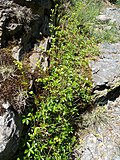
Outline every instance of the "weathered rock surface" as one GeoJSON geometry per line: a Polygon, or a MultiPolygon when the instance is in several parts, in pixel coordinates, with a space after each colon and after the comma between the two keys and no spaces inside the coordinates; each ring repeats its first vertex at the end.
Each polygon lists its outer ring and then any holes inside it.
{"type": "MultiPolygon", "coordinates": [[[[80,158],[82,160],[120,160],[120,96],[114,101],[108,101],[108,103],[106,107],[105,108],[106,112],[101,115],[101,117],[98,122],[97,116],[99,115],[95,115],[94,119],[95,123],[92,123],[90,127],[89,125],[89,128],[85,127],[87,128],[83,131],[83,137],[81,134],[81,130],[79,133],[80,139],[78,148],[75,150],[76,160],[80,158]]],[[[92,117],[92,113],[93,115],[95,111],[94,110],[91,114],[92,117]]]]}
{"type": "Polygon", "coordinates": [[[29,82],[29,78],[30,74],[26,70],[26,76],[23,81],[20,71],[17,70],[17,68],[13,62],[15,59],[20,60],[25,57],[25,53],[32,50],[32,51],[27,59],[29,62],[32,73],[35,70],[37,61],[40,61],[41,67],[43,68],[44,72],[48,66],[48,56],[46,55],[46,51],[49,46],[49,13],[51,6],[51,0],[9,0],[3,1],[5,0],[0,0],[0,160],[7,160],[12,159],[12,157],[15,153],[18,147],[21,133],[22,131],[21,114],[24,110],[26,106],[26,101],[28,97],[27,92],[28,87],[20,85],[24,82],[29,82]]]}
{"type": "MultiPolygon", "coordinates": [[[[104,101],[109,91],[112,92],[116,87],[120,86],[120,42],[112,43],[104,42],[106,43],[99,44],[100,55],[95,61],[91,61],[90,63],[91,71],[92,69],[93,86],[93,90],[95,94],[96,99],[95,97],[96,102],[100,101],[104,101]],[[103,99],[103,100],[101,99],[102,97],[103,99]]],[[[114,7],[112,8],[106,8],[101,15],[98,16],[97,19],[98,20],[107,24],[108,20],[109,21],[113,23],[114,21],[114,24],[117,29],[117,35],[120,35],[120,8],[116,8],[114,7]]],[[[108,25],[109,27],[109,22],[108,25]]]]}
{"type": "Polygon", "coordinates": [[[15,153],[18,147],[21,133],[22,132],[22,128],[21,115],[22,111],[24,111],[26,104],[27,96],[26,91],[21,88],[21,84],[20,79],[21,79],[20,74],[17,73],[16,70],[17,71],[13,62],[14,59],[9,55],[9,53],[6,54],[4,51],[0,50],[0,159],[3,160],[9,160],[15,153]]]}
{"type": "Polygon", "coordinates": [[[112,44],[109,43],[99,44],[100,51],[101,53],[98,59],[95,60],[97,61],[92,61],[90,62],[90,66],[92,70],[93,83],[94,91],[95,96],[97,97],[96,100],[97,101],[101,101],[101,97],[103,97],[103,101],[104,99],[108,93],[110,91],[114,89],[120,85],[120,43],[116,43],[112,44]],[[99,99],[100,97],[100,100],[99,99]]]}
{"type": "Polygon", "coordinates": [[[44,70],[42,71],[46,71],[46,70],[49,66],[49,56],[45,53],[47,53],[47,49],[49,49],[49,45],[50,39],[49,37],[45,38],[38,43],[34,45],[34,51],[30,57],[29,58],[31,70],[33,73],[34,71],[35,70],[37,65],[42,66],[40,67],[44,70]]]}
{"type": "Polygon", "coordinates": [[[48,36],[49,34],[49,11],[51,7],[51,1],[49,0],[42,1],[40,0],[32,1],[20,0],[22,1],[14,0],[8,0],[6,1],[0,0],[0,47],[6,47],[7,45],[10,46],[11,49],[13,49],[13,57],[18,60],[21,59],[23,54],[33,48],[33,44],[37,41],[36,40],[43,36],[48,36]]]}
{"type": "Polygon", "coordinates": [[[112,22],[116,22],[116,23],[118,26],[119,28],[120,24],[120,8],[117,8],[113,7],[111,8],[107,8],[101,13],[102,14],[98,16],[97,19],[98,20],[105,23],[109,21],[112,22]]]}
{"type": "Polygon", "coordinates": [[[116,22],[117,25],[120,26],[120,8],[119,8],[111,7],[113,8],[108,8],[104,10],[103,15],[104,15],[109,18],[112,22],[116,22]]]}
{"type": "MultiPolygon", "coordinates": [[[[86,160],[120,160],[120,42],[114,43],[106,43],[108,42],[99,44],[100,55],[94,60],[90,61],[90,66],[92,71],[93,87],[93,94],[95,102],[96,107],[91,113],[87,113],[83,115],[84,119],[83,121],[85,124],[84,130],[82,129],[78,132],[79,140],[79,144],[77,148],[75,150],[75,159],[86,160]],[[104,112],[99,113],[101,112],[100,111],[104,110],[104,112]],[[87,117],[85,120],[85,116],[87,117]]],[[[96,18],[103,23],[107,23],[108,21],[115,22],[118,30],[118,35],[120,35],[120,8],[107,8],[101,15],[96,18]]]]}
{"type": "Polygon", "coordinates": [[[9,160],[15,153],[18,147],[19,143],[20,135],[22,131],[22,125],[20,116],[18,116],[17,112],[15,113],[12,109],[12,108],[9,103],[10,102],[6,101],[8,102],[0,101],[0,107],[2,107],[3,113],[0,114],[0,159],[3,160],[9,160]]]}

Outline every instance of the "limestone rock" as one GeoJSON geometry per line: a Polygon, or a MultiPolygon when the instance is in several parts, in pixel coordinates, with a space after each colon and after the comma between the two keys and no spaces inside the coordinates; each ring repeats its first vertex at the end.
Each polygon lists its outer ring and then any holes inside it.
{"type": "MultiPolygon", "coordinates": [[[[101,101],[105,101],[106,97],[107,99],[110,91],[110,93],[114,92],[115,88],[119,88],[120,84],[120,42],[115,43],[111,43],[105,42],[107,43],[103,43],[99,44],[100,55],[99,56],[96,60],[92,60],[90,63],[90,66],[92,71],[93,87],[93,91],[95,98],[95,100],[96,102],[101,101]]],[[[109,19],[109,21],[114,22],[117,29],[118,37],[120,33],[119,31],[120,23],[120,8],[107,8],[103,11],[102,15],[98,16],[97,19],[101,19],[101,21],[106,21],[106,19],[109,19]]]]}
{"type": "Polygon", "coordinates": [[[109,18],[111,22],[116,22],[117,25],[120,26],[120,8],[115,8],[111,7],[113,8],[108,8],[104,10],[103,14],[107,16],[105,17],[108,17],[109,18]]]}
{"type": "Polygon", "coordinates": [[[11,106],[8,101],[6,102],[5,102],[1,100],[0,103],[0,107],[2,108],[3,112],[0,116],[0,159],[3,160],[9,160],[15,153],[18,147],[20,136],[20,135],[22,131],[22,125],[20,116],[12,110],[11,106]]]}
{"type": "MultiPolygon", "coordinates": [[[[96,120],[97,124],[93,124],[87,128],[84,131],[86,130],[87,133],[80,137],[81,142],[77,149],[76,148],[75,153],[76,157],[75,160],[79,159],[84,160],[88,159],[89,160],[98,160],[96,159],[103,160],[119,160],[120,158],[120,147],[119,149],[120,143],[120,96],[114,101],[109,101],[106,107],[106,111],[105,113],[101,115],[101,119],[97,120],[97,118],[94,120],[96,120]],[[105,119],[103,118],[104,116],[105,118],[105,119]]],[[[94,114],[95,110],[94,110],[91,115],[94,114]]],[[[95,116],[97,117],[97,115],[95,116]]],[[[81,132],[80,133],[81,135],[81,132]]]]}
{"type": "Polygon", "coordinates": [[[46,71],[46,70],[49,66],[49,57],[44,53],[40,54],[42,53],[37,52],[33,52],[33,54],[29,57],[31,69],[32,74],[33,73],[37,66],[37,65],[42,66],[40,67],[44,70],[42,71],[46,71]]]}
{"type": "Polygon", "coordinates": [[[17,46],[13,48],[12,51],[13,55],[12,53],[13,58],[17,60],[18,62],[21,58],[21,56],[23,53],[22,47],[18,46],[17,46]]]}
{"type": "Polygon", "coordinates": [[[120,43],[111,44],[107,43],[106,43],[99,45],[99,46],[101,53],[99,57],[96,61],[91,61],[90,65],[92,69],[94,85],[94,87],[99,88],[101,86],[107,86],[107,87],[112,85],[115,82],[113,81],[118,81],[119,83],[120,77],[120,43]]]}
{"type": "Polygon", "coordinates": [[[104,43],[99,46],[101,53],[99,57],[96,61],[92,61],[90,62],[90,66],[92,70],[93,85],[94,89],[94,93],[97,98],[97,102],[98,101],[100,97],[106,97],[109,91],[113,90],[117,87],[120,86],[120,43],[111,44],[107,43],[104,43]]]}
{"type": "Polygon", "coordinates": [[[46,53],[47,49],[49,49],[50,38],[48,37],[49,38],[45,38],[39,42],[34,45],[34,51],[30,57],[29,56],[31,71],[34,72],[34,69],[35,71],[37,65],[40,65],[43,70],[46,71],[47,67],[49,67],[49,58],[46,53]]]}
{"type": "MultiPolygon", "coordinates": [[[[79,144],[74,153],[75,157],[75,160],[79,159],[84,160],[119,160],[120,158],[120,43],[119,41],[115,43],[107,43],[109,42],[102,43],[98,45],[100,53],[98,57],[96,57],[96,60],[91,60],[89,64],[90,67],[92,72],[93,90],[94,109],[89,114],[88,112],[83,114],[83,125],[81,125],[83,128],[79,130],[78,134],[79,138],[79,144]]],[[[120,8],[106,8],[104,12],[102,13],[103,17],[99,16],[100,17],[102,21],[106,21],[107,17],[111,22],[115,22],[117,27],[118,37],[120,33],[119,31],[120,21],[120,8]]]]}

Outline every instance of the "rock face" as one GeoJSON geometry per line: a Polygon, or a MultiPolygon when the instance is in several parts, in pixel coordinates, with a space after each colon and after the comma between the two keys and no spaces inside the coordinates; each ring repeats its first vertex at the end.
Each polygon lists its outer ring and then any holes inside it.
{"type": "MultiPolygon", "coordinates": [[[[81,129],[78,133],[79,137],[79,144],[77,149],[75,149],[75,159],[88,160],[120,160],[120,42],[110,43],[107,42],[99,44],[100,55],[94,60],[90,61],[90,65],[92,72],[93,88],[93,92],[94,100],[96,108],[90,113],[83,115],[84,119],[83,121],[85,124],[84,123],[85,128],[82,134],[81,129]],[[85,120],[85,116],[87,117],[85,120]]],[[[114,22],[117,27],[117,32],[120,37],[120,9],[118,8],[106,8],[104,12],[99,16],[97,18],[101,23],[114,22]]]]}
{"type": "MultiPolygon", "coordinates": [[[[12,159],[12,157],[15,153],[18,147],[20,136],[22,131],[21,114],[24,110],[26,106],[26,101],[28,97],[26,93],[28,88],[24,87],[24,83],[21,87],[22,82],[24,82],[23,77],[15,65],[13,61],[15,60],[20,60],[26,56],[25,52],[32,51],[27,59],[30,63],[31,71],[34,72],[37,62],[40,61],[42,69],[43,68],[44,72],[48,66],[48,57],[46,54],[46,50],[48,49],[49,39],[49,13],[51,6],[51,0],[9,0],[3,1],[5,0],[0,0],[0,160],[7,160],[12,159]]],[[[23,70],[26,72],[26,82],[29,82],[29,76],[28,71],[23,70]]]]}
{"type": "Polygon", "coordinates": [[[0,159],[9,160],[15,153],[18,147],[20,137],[21,131],[22,133],[22,128],[21,119],[18,115],[17,113],[16,113],[12,110],[10,105],[8,101],[6,103],[1,101],[0,104],[0,108],[2,104],[2,108],[3,112],[0,116],[0,159]]]}
{"type": "Polygon", "coordinates": [[[101,113],[101,117],[99,117],[97,116],[99,115],[94,115],[94,113],[95,111],[92,112],[89,118],[93,115],[94,119],[95,122],[90,125],[88,129],[87,126],[83,133],[84,135],[82,136],[80,131],[80,140],[78,148],[75,150],[76,160],[80,158],[82,160],[106,160],[120,160],[120,96],[117,98],[113,101],[109,100],[105,108],[104,107],[105,111],[104,113],[101,113]],[[99,119],[99,121],[98,122],[98,117],[99,119]]]}
{"type": "Polygon", "coordinates": [[[3,52],[1,49],[0,51],[0,159],[9,160],[15,153],[18,147],[19,143],[20,137],[22,130],[21,114],[23,110],[24,110],[26,105],[27,95],[25,95],[26,92],[21,88],[20,87],[21,84],[20,79],[21,79],[20,74],[17,73],[13,61],[14,60],[9,54],[9,56],[3,52]]]}
{"type": "MultiPolygon", "coordinates": [[[[96,98],[96,102],[100,102],[105,100],[105,98],[108,94],[108,92],[113,90],[119,86],[120,86],[120,42],[114,43],[106,43],[108,42],[100,44],[99,45],[100,55],[97,59],[96,61],[92,61],[90,62],[90,66],[92,70],[93,86],[94,84],[93,88],[96,98]]],[[[117,34],[120,35],[120,8],[106,8],[101,15],[97,17],[97,20],[101,21],[101,23],[106,23],[109,21],[108,26],[109,24],[114,22],[114,24],[117,30],[117,34]]]]}
{"type": "Polygon", "coordinates": [[[10,45],[11,49],[13,49],[13,57],[18,60],[22,58],[22,56],[25,52],[30,50],[33,46],[37,39],[39,39],[43,36],[48,36],[49,34],[49,11],[51,7],[51,3],[50,0],[41,1],[41,0],[32,1],[20,0],[22,1],[14,0],[15,1],[9,0],[6,1],[0,0],[0,47],[5,47],[10,45]]]}
{"type": "Polygon", "coordinates": [[[104,101],[109,91],[111,91],[120,85],[120,43],[116,43],[112,44],[109,43],[99,44],[100,51],[101,53],[99,57],[96,61],[91,61],[90,66],[92,70],[93,79],[94,91],[95,96],[97,96],[96,101],[100,101],[98,102],[104,101]]]}

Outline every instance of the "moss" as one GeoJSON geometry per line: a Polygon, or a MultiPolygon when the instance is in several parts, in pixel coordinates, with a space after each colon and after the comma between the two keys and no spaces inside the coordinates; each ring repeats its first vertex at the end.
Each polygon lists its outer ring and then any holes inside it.
{"type": "MultiPolygon", "coordinates": [[[[24,67],[22,71],[17,68],[14,63],[14,59],[11,55],[11,52],[7,50],[7,53],[5,49],[1,49],[0,52],[0,67],[2,68],[1,71],[1,76],[0,83],[1,81],[0,90],[0,99],[4,100],[5,101],[9,101],[9,102],[15,111],[20,112],[20,113],[23,112],[24,108],[21,101],[23,101],[22,97],[21,98],[18,98],[22,92],[23,94],[22,96],[24,97],[25,90],[26,91],[27,91],[29,86],[30,76],[26,69],[24,67]],[[13,70],[10,70],[10,67],[13,67],[13,70]],[[5,76],[8,75],[10,76],[5,76]],[[24,69],[24,73],[23,71],[24,69]]],[[[2,113],[3,109],[1,106],[0,113],[2,113]]]]}

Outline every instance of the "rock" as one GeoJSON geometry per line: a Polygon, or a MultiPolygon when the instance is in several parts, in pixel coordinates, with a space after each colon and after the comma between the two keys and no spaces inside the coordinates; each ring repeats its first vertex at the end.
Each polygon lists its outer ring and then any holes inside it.
{"type": "MultiPolygon", "coordinates": [[[[96,57],[96,60],[91,60],[89,64],[90,67],[92,72],[93,90],[93,95],[94,107],[93,111],[85,113],[80,116],[84,118],[83,119],[82,126],[80,123],[80,129],[76,134],[79,136],[79,144],[77,148],[76,148],[74,152],[75,160],[79,159],[82,160],[118,160],[120,159],[120,42],[112,43],[105,42],[98,45],[100,53],[98,57],[96,57]],[[81,129],[83,126],[84,130],[81,129]]],[[[105,22],[107,17],[111,22],[115,22],[118,29],[117,32],[119,37],[120,15],[120,8],[107,8],[102,14],[106,16],[99,16],[100,19],[105,22]]]]}
{"type": "Polygon", "coordinates": [[[40,0],[31,1],[23,0],[8,0],[6,1],[0,0],[0,47],[3,48],[3,47],[7,47],[8,45],[13,46],[12,50],[14,51],[13,56],[17,59],[21,58],[25,52],[30,51],[33,47],[33,46],[36,42],[36,40],[41,38],[42,36],[46,36],[46,38],[49,34],[49,14],[48,14],[51,7],[51,1],[49,0],[44,0],[46,1],[40,0]],[[17,53],[15,53],[15,50],[17,50],[17,53]],[[22,49],[17,49],[20,48],[22,49]]]}
{"type": "Polygon", "coordinates": [[[12,51],[13,55],[12,53],[13,58],[17,60],[18,62],[21,58],[21,55],[24,53],[22,49],[22,47],[18,46],[17,46],[13,48],[12,51]]]}
{"type": "Polygon", "coordinates": [[[105,31],[110,30],[112,29],[112,26],[107,26],[103,28],[105,29],[103,30],[107,30],[105,31]]]}
{"type": "Polygon", "coordinates": [[[33,73],[37,66],[38,65],[39,67],[40,65],[43,70],[43,71],[47,71],[46,70],[49,66],[49,62],[50,64],[49,59],[49,58],[44,51],[42,54],[39,52],[34,52],[29,58],[30,61],[31,71],[33,73]]]}
{"type": "Polygon", "coordinates": [[[25,109],[28,97],[27,92],[28,91],[23,89],[21,81],[22,73],[17,71],[17,69],[14,64],[14,58],[9,54],[11,53],[6,53],[5,51],[1,49],[0,52],[1,53],[0,56],[0,159],[3,160],[8,160],[12,158],[12,157],[15,153],[19,145],[19,141],[21,136],[22,128],[21,116],[23,112],[25,109]]]}
{"type": "Polygon", "coordinates": [[[0,159],[3,160],[8,160],[12,158],[12,157],[15,153],[18,147],[21,133],[22,131],[22,125],[20,116],[12,110],[11,106],[8,101],[6,102],[5,102],[1,100],[0,103],[0,108],[2,108],[3,112],[4,113],[0,114],[0,159]]]}
{"type": "Polygon", "coordinates": [[[30,66],[33,72],[35,71],[37,61],[39,61],[39,64],[45,72],[49,64],[49,58],[46,52],[49,47],[49,35],[50,37],[49,28],[49,15],[51,7],[51,0],[9,0],[3,1],[5,0],[0,0],[0,125],[0,160],[7,160],[12,159],[13,155],[15,154],[18,147],[21,134],[22,130],[21,115],[25,109],[27,104],[28,96],[27,92],[31,88],[33,84],[33,80],[29,71],[24,70],[27,75],[22,75],[23,72],[18,69],[17,68],[14,63],[15,58],[18,61],[22,60],[28,56],[29,54],[30,66]],[[30,57],[29,53],[25,54],[25,53],[31,51],[32,55],[30,57]]]}
{"type": "MultiPolygon", "coordinates": [[[[93,93],[95,97],[94,97],[96,102],[98,103],[98,101],[105,101],[106,97],[108,99],[109,92],[115,91],[115,87],[116,88],[120,86],[120,42],[114,43],[106,43],[108,42],[99,44],[100,55],[99,56],[95,61],[91,61],[90,64],[91,70],[92,70],[93,88],[93,93]]],[[[119,30],[120,24],[120,8],[108,8],[103,11],[102,15],[101,15],[96,18],[102,21],[106,21],[108,18],[110,22],[114,22],[117,30],[115,31],[119,34],[118,35],[120,34],[119,30]]],[[[111,27],[109,25],[104,27],[103,27],[105,31],[107,26],[107,29],[111,29],[111,27]]]]}
{"type": "Polygon", "coordinates": [[[49,48],[50,40],[49,36],[48,38],[45,38],[38,43],[37,42],[34,46],[34,51],[39,52],[46,52],[49,48]]]}
{"type": "Polygon", "coordinates": [[[119,86],[120,78],[120,43],[116,43],[112,44],[108,43],[103,43],[105,44],[100,44],[99,46],[101,53],[99,57],[96,61],[92,61],[90,62],[90,66],[92,70],[93,84],[94,89],[94,93],[97,98],[100,97],[104,96],[105,97],[109,91],[119,86]]]}
{"type": "MultiPolygon", "coordinates": [[[[120,115],[120,95],[114,102],[110,100],[106,107],[106,113],[104,113],[105,115],[102,114],[101,116],[101,120],[96,124],[89,126],[89,128],[86,128],[87,132],[87,134],[84,134],[83,137],[80,136],[80,147],[79,145],[75,152],[76,158],[75,160],[77,160],[77,158],[83,160],[89,159],[90,160],[98,160],[96,159],[105,160],[111,160],[109,159],[115,160],[120,159],[120,147],[119,149],[120,143],[120,115]],[[105,116],[105,120],[103,120],[103,116],[105,116]]],[[[91,116],[94,115],[94,110],[91,114],[91,116]]],[[[96,122],[98,121],[96,117],[96,122]]],[[[82,131],[80,131],[80,134],[81,134],[82,131]]],[[[96,116],[97,118],[97,115],[96,116]]]]}
{"type": "Polygon", "coordinates": [[[41,65],[42,68],[45,72],[48,66],[49,68],[49,58],[46,54],[47,49],[49,49],[50,38],[48,37],[49,38],[45,38],[38,43],[37,42],[34,46],[34,51],[30,57],[29,57],[31,69],[32,72],[34,72],[34,69],[35,71],[37,65],[41,65]]]}
{"type": "Polygon", "coordinates": [[[112,82],[113,84],[116,77],[117,81],[119,81],[120,75],[120,43],[111,44],[107,43],[106,43],[99,45],[99,46],[101,53],[99,57],[96,61],[91,61],[90,66],[92,70],[93,76],[94,86],[95,88],[99,88],[101,86],[106,86],[104,85],[108,86],[112,85],[112,82]]]}
{"type": "Polygon", "coordinates": [[[99,21],[106,23],[111,19],[109,18],[105,15],[99,15],[96,19],[99,21]]]}
{"type": "Polygon", "coordinates": [[[29,58],[30,62],[31,72],[35,72],[34,71],[37,66],[37,62],[40,61],[41,57],[40,53],[38,52],[34,52],[29,58]]]}
{"type": "Polygon", "coordinates": [[[110,22],[115,22],[119,27],[120,25],[120,8],[108,8],[104,10],[103,14],[107,16],[105,17],[108,17],[110,20],[110,22]]]}

